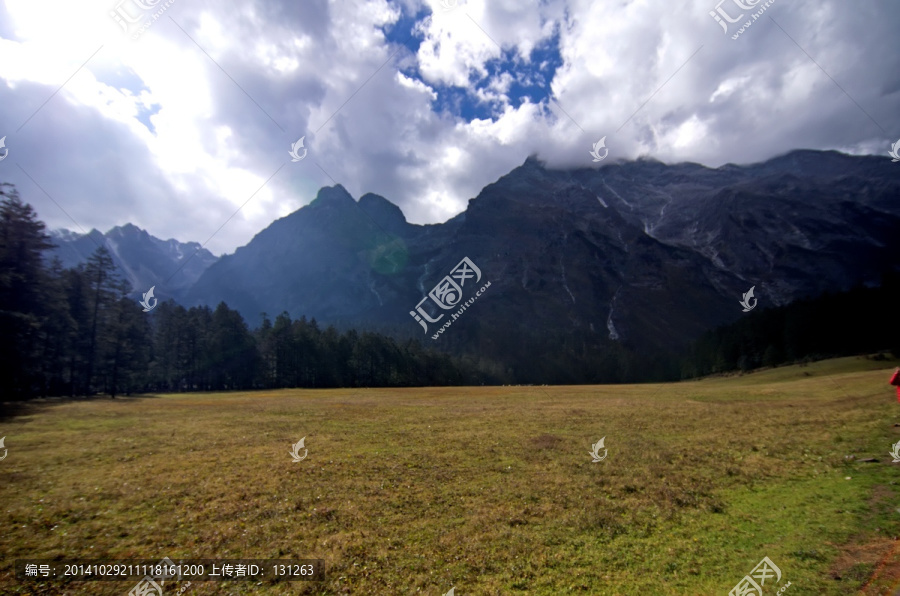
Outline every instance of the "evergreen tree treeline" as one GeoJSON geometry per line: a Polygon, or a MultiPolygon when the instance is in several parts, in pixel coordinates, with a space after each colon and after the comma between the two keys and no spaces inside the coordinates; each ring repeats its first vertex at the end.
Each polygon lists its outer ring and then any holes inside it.
{"type": "Polygon", "coordinates": [[[208,307],[184,308],[169,300],[146,315],[136,301],[125,297],[129,287],[118,277],[113,259],[106,247],[99,247],[85,264],[65,270],[57,259],[46,265],[43,253],[53,245],[31,206],[24,204],[11,184],[0,185],[0,359],[5,372],[0,377],[0,401],[14,401],[40,396],[71,396],[104,393],[114,397],[121,393],[297,387],[413,386],[479,384],[490,380],[472,362],[423,349],[417,341],[400,344],[381,335],[351,331],[340,335],[332,326],[322,331],[314,320],[292,320],[286,312],[276,316],[274,323],[264,313],[261,327],[252,333],[239,313],[221,303],[213,310],[208,307]]]}
{"type": "Polygon", "coordinates": [[[736,370],[744,371],[783,364],[880,351],[891,351],[896,358],[900,356],[900,274],[889,272],[884,274],[879,288],[857,287],[846,292],[825,294],[814,299],[800,300],[785,306],[753,312],[737,322],[708,332],[695,342],[682,361],[682,378],[689,378],[736,370]]]}

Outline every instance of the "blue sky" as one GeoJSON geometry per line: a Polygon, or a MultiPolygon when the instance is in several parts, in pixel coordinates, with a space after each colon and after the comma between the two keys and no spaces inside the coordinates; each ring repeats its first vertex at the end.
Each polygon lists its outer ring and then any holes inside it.
{"type": "MultiPolygon", "coordinates": [[[[550,84],[563,61],[559,48],[560,38],[558,26],[551,36],[542,39],[523,57],[513,48],[499,47],[499,56],[488,59],[483,63],[483,72],[473,71],[464,85],[445,83],[431,80],[421,72],[419,65],[415,63],[401,70],[404,75],[430,86],[437,95],[431,103],[431,109],[437,113],[470,122],[477,119],[493,119],[499,117],[508,104],[518,110],[525,101],[535,104],[546,104],[551,96],[550,84]]],[[[424,31],[417,29],[431,15],[427,13],[407,14],[402,11],[397,21],[384,27],[385,37],[387,43],[406,46],[413,52],[418,52],[426,36],[424,31]]]]}
{"type": "Polygon", "coordinates": [[[755,163],[800,147],[882,155],[900,138],[900,52],[893,50],[900,25],[900,3],[884,0],[853,4],[837,0],[717,0],[612,2],[592,0],[372,0],[344,3],[334,0],[90,0],[6,0],[0,7],[0,132],[10,153],[0,163],[0,181],[13,183],[50,227],[84,231],[132,223],[159,237],[204,243],[214,253],[232,252],[273,221],[311,202],[320,187],[340,183],[356,197],[371,191],[389,198],[414,223],[442,222],[464,210],[481,189],[534,155],[554,168],[603,167],[618,160],[647,156],[668,163],[691,161],[715,167],[725,163],[755,163]],[[605,162],[594,163],[588,151],[603,136],[610,154],[605,162]],[[288,150],[302,136],[309,155],[292,163],[288,150]],[[714,16],[723,12],[736,20],[725,31],[714,16]]]}

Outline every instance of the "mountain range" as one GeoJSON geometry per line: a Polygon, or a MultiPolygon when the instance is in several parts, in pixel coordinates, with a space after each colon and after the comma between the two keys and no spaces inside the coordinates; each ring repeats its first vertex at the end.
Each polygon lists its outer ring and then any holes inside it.
{"type": "MultiPolygon", "coordinates": [[[[310,204],[272,223],[244,246],[218,259],[194,244],[157,240],[131,225],[112,229],[105,238],[119,249],[115,255],[135,287],[157,286],[157,296],[171,295],[186,306],[227,302],[255,328],[263,313],[302,316],[343,328],[371,329],[402,337],[415,337],[434,346],[513,365],[516,354],[547,354],[547,358],[566,358],[619,345],[648,352],[678,350],[706,330],[746,316],[740,301],[752,286],[760,309],[859,285],[877,285],[883,273],[900,269],[900,167],[883,157],[800,150],[758,164],[709,168],[695,163],[666,164],[648,159],[608,163],[596,168],[552,170],[533,157],[481,191],[459,215],[441,224],[418,225],[407,222],[401,210],[382,195],[366,194],[355,200],[341,185],[323,188],[310,204]],[[172,281],[162,282],[190,251],[198,253],[172,281]],[[459,274],[464,257],[474,268],[459,274]],[[477,298],[473,294],[490,282],[477,298]]],[[[57,236],[57,254],[81,259],[90,250],[83,237],[68,239],[57,236]]]]}
{"type": "Polygon", "coordinates": [[[162,240],[131,224],[114,227],[104,234],[95,229],[86,234],[78,234],[65,229],[52,230],[49,235],[52,247],[46,255],[48,259],[58,258],[63,267],[70,268],[86,262],[92,253],[100,246],[104,246],[109,250],[118,273],[131,287],[131,296],[139,296],[156,285],[155,295],[160,301],[170,298],[181,300],[185,293],[199,278],[203,271],[218,260],[215,256],[196,242],[183,243],[174,239],[162,240]]]}

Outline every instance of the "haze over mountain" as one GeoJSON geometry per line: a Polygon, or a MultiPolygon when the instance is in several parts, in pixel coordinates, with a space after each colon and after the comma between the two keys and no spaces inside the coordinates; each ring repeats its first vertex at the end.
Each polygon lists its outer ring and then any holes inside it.
{"type": "MultiPolygon", "coordinates": [[[[315,318],[318,322],[372,329],[420,338],[431,344],[495,357],[527,350],[582,351],[617,344],[644,350],[678,349],[707,329],[742,317],[741,296],[753,285],[760,309],[862,284],[878,284],[882,272],[900,268],[900,169],[887,158],[814,151],[796,151],[760,164],[711,168],[689,163],[668,165],[650,160],[618,162],[596,169],[550,170],[532,158],[471,198],[465,212],[442,224],[414,225],[385,197],[367,193],[356,202],[341,185],[321,189],[313,203],[269,225],[248,244],[208,267],[185,296],[185,305],[226,303],[239,310],[253,327],[259,324],[261,312],[315,318]],[[489,281],[492,285],[436,341],[430,338],[449,316],[423,330],[409,313],[465,256],[482,271],[476,289],[489,281]]],[[[431,318],[458,310],[441,311],[426,301],[431,318]]],[[[464,301],[475,292],[463,287],[464,301]]]]}
{"type": "Polygon", "coordinates": [[[119,273],[129,284],[133,295],[139,295],[156,285],[155,295],[158,299],[181,298],[184,292],[197,281],[203,271],[218,259],[196,242],[180,242],[174,239],[162,240],[131,224],[112,228],[104,234],[95,229],[86,234],[79,234],[66,229],[52,230],[50,234],[54,248],[48,251],[47,259],[59,258],[63,266],[69,268],[85,262],[99,246],[104,246],[109,250],[119,273]]]}

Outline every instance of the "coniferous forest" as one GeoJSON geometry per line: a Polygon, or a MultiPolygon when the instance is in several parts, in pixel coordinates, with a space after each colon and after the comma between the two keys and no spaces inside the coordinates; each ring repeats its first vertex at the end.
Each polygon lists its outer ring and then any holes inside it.
{"type": "Polygon", "coordinates": [[[272,321],[264,314],[261,327],[252,332],[240,314],[226,306],[185,308],[169,300],[145,314],[136,300],[126,297],[129,287],[118,277],[109,251],[100,245],[86,264],[73,269],[63,269],[57,261],[46,265],[43,253],[51,247],[45,228],[29,205],[22,202],[14,188],[0,186],[0,329],[0,358],[5,372],[0,379],[0,402],[48,396],[118,395],[140,392],[203,391],[263,388],[314,387],[422,386],[482,384],[486,377],[462,359],[423,349],[417,341],[402,343],[374,333],[338,332],[332,327],[320,329],[315,320],[293,320],[284,312],[272,321]]]}
{"type": "Polygon", "coordinates": [[[900,274],[885,273],[878,288],[856,287],[846,292],[825,294],[814,299],[799,300],[785,306],[751,313],[734,324],[709,331],[696,341],[682,361],[682,378],[688,378],[736,370],[747,371],[762,367],[881,351],[900,357],[900,318],[897,313],[900,302],[900,274]]]}
{"type": "Polygon", "coordinates": [[[515,383],[599,383],[667,381],[814,359],[884,350],[900,355],[900,322],[895,314],[900,300],[900,276],[887,273],[878,288],[860,288],[751,313],[736,323],[707,332],[682,353],[645,355],[618,343],[581,354],[566,349],[566,340],[533,352],[532,360],[513,367],[463,353],[452,355],[423,348],[417,340],[400,340],[373,333],[320,328],[315,320],[293,319],[285,312],[272,319],[263,312],[261,325],[252,331],[240,314],[223,303],[187,309],[168,300],[145,314],[135,299],[127,297],[130,288],[119,276],[109,251],[100,245],[86,264],[67,269],[44,256],[52,246],[42,222],[11,186],[0,184],[0,359],[4,372],[0,378],[0,402],[51,396],[117,395],[138,393],[307,387],[440,386],[515,383]]]}

